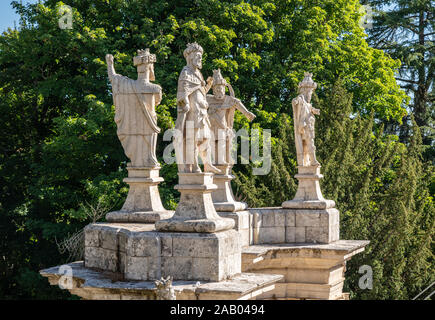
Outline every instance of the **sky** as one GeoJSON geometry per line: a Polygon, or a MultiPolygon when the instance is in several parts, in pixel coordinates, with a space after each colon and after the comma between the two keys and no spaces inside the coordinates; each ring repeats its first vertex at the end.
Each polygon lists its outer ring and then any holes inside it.
{"type": "MultiPolygon", "coordinates": [[[[11,5],[12,0],[0,0],[0,33],[7,30],[8,27],[14,28],[14,21],[16,21],[18,26],[19,18],[19,17],[15,12],[11,5]]],[[[37,0],[21,0],[23,4],[28,3],[36,3],[39,1],[37,0]]]]}

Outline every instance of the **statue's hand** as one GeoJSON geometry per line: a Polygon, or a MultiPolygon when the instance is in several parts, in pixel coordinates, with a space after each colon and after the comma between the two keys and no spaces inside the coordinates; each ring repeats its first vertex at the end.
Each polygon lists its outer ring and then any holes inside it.
{"type": "Polygon", "coordinates": [[[112,54],[107,54],[106,57],[106,61],[108,65],[113,65],[114,61],[114,58],[112,54]]]}
{"type": "Polygon", "coordinates": [[[256,118],[256,115],[250,112],[249,112],[247,116],[248,120],[251,121],[256,118]]]}
{"type": "Polygon", "coordinates": [[[312,113],[316,115],[320,115],[320,109],[312,108],[312,113]]]}
{"type": "Polygon", "coordinates": [[[184,113],[187,113],[190,109],[190,105],[189,104],[185,104],[183,107],[183,109],[182,109],[184,113]]]}
{"type": "Polygon", "coordinates": [[[212,77],[208,77],[207,80],[207,85],[211,87],[213,83],[213,78],[212,77]]]}

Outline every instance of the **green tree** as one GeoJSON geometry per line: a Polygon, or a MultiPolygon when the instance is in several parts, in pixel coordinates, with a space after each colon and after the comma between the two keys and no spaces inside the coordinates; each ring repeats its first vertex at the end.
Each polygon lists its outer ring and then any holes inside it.
{"type": "MultiPolygon", "coordinates": [[[[235,186],[238,195],[254,205],[277,205],[290,198],[296,189],[294,149],[291,116],[291,102],[304,71],[314,72],[320,101],[325,101],[335,80],[341,78],[343,87],[354,96],[336,130],[350,130],[359,142],[358,129],[365,133],[360,136],[369,136],[366,126],[378,130],[372,123],[385,119],[399,120],[407,113],[404,107],[407,97],[394,80],[394,72],[401,64],[380,51],[369,47],[358,23],[360,6],[357,0],[223,1],[215,0],[178,1],[116,0],[71,0],[62,2],[46,0],[34,5],[13,4],[21,18],[19,30],[10,30],[0,35],[0,134],[0,184],[3,191],[0,195],[0,245],[2,250],[0,296],[6,298],[43,298],[66,297],[37,275],[38,270],[65,262],[69,256],[59,254],[56,243],[81,229],[88,221],[84,206],[102,203],[116,210],[124,202],[127,189],[121,178],[126,176],[126,159],[116,135],[113,104],[104,59],[106,53],[114,54],[117,72],[134,78],[137,73],[131,62],[136,50],[148,47],[157,55],[156,82],[162,85],[164,94],[162,102],[158,107],[159,125],[163,131],[173,126],[176,110],[175,98],[178,74],[185,63],[182,53],[187,42],[197,41],[205,48],[203,75],[210,75],[213,68],[220,68],[246,106],[258,115],[252,125],[236,114],[236,128],[272,128],[273,160],[271,173],[261,179],[251,174],[252,166],[237,165],[235,186]],[[58,22],[60,16],[58,9],[64,4],[71,5],[73,13],[73,29],[59,29],[58,22]],[[348,128],[349,113],[358,119],[360,126],[348,128]]],[[[326,193],[339,202],[343,213],[348,205],[350,216],[356,210],[351,200],[357,197],[361,181],[352,179],[342,171],[345,181],[336,178],[337,185],[325,186],[326,193]]],[[[168,209],[176,207],[178,194],[173,188],[177,180],[176,166],[164,164],[161,173],[165,180],[160,189],[164,204],[168,209]]],[[[322,161],[328,180],[333,168],[328,149],[340,157],[339,148],[349,148],[343,141],[330,139],[324,142],[322,161]]],[[[350,168],[364,178],[363,165],[378,154],[360,147],[358,164],[350,168]]],[[[352,233],[359,220],[343,219],[345,237],[373,239],[371,233],[358,234],[352,233]]],[[[381,133],[377,133],[376,143],[388,145],[379,154],[392,147],[381,133]]],[[[160,135],[157,154],[162,156],[165,145],[160,135]]],[[[325,115],[336,112],[334,105],[324,106],[325,115]]],[[[368,179],[368,190],[380,183],[375,179],[368,179]]],[[[326,125],[317,130],[336,134],[326,125]]],[[[391,176],[395,175],[401,166],[391,166],[391,176]]],[[[371,217],[377,212],[366,210],[364,214],[371,217]]],[[[361,216],[361,224],[367,223],[366,216],[361,216]]],[[[395,184],[398,180],[393,178],[387,185],[395,184]]],[[[414,178],[421,183],[419,172],[414,178]]],[[[376,195],[375,190],[365,198],[376,195]]],[[[423,282],[422,276],[414,275],[423,282]]]]}
{"type": "MultiPolygon", "coordinates": [[[[397,79],[401,85],[412,97],[412,103],[408,106],[423,134],[423,144],[427,146],[426,159],[433,159],[435,152],[433,144],[435,136],[435,112],[433,104],[435,97],[433,89],[434,85],[435,65],[435,6],[433,0],[369,0],[365,2],[372,6],[374,11],[373,22],[373,28],[368,29],[369,37],[369,43],[375,47],[383,50],[395,59],[399,59],[402,62],[397,79]]],[[[398,127],[396,123],[392,129],[400,131],[402,138],[408,139],[409,125],[398,127]]],[[[405,125],[412,123],[408,114],[404,120],[405,125]]]]}

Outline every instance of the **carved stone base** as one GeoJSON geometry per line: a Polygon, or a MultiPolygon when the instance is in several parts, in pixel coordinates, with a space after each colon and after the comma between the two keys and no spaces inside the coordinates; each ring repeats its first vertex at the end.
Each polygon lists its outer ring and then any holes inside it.
{"type": "Polygon", "coordinates": [[[273,208],[250,208],[249,211],[252,216],[252,239],[251,244],[306,243],[331,243],[339,240],[339,211],[335,208],[320,210],[287,209],[279,207],[273,208]]]}
{"type": "Polygon", "coordinates": [[[213,201],[216,211],[221,212],[234,212],[246,210],[248,206],[245,202],[239,202],[234,199],[234,197],[231,186],[231,180],[235,179],[231,172],[232,166],[228,165],[217,165],[216,167],[221,170],[223,174],[216,174],[214,177],[214,182],[217,186],[217,190],[213,191],[212,195],[213,201]]]}
{"type": "Polygon", "coordinates": [[[130,280],[156,280],[170,276],[175,280],[218,281],[227,279],[241,273],[241,248],[239,236],[235,230],[229,230],[216,233],[195,233],[157,232],[153,225],[147,224],[96,223],[88,225],[85,229],[85,267],[94,268],[117,273],[121,279],[130,280]]]}
{"type": "Polygon", "coordinates": [[[156,221],[156,229],[160,231],[173,232],[188,232],[211,233],[230,229],[234,227],[234,220],[220,217],[215,210],[212,199],[211,192],[217,188],[213,181],[213,173],[178,173],[179,177],[179,184],[174,188],[179,190],[181,194],[179,203],[174,215],[171,219],[156,221]]]}
{"type": "Polygon", "coordinates": [[[284,275],[284,279],[277,284],[274,290],[258,296],[257,299],[281,299],[285,300],[298,299],[321,299],[334,300],[343,299],[343,287],[345,276],[346,263],[353,256],[363,251],[370,241],[348,240],[342,240],[329,244],[316,244],[302,243],[298,244],[254,245],[244,249],[242,255],[242,272],[248,272],[284,275]]]}
{"type": "Polygon", "coordinates": [[[298,166],[298,174],[294,176],[299,180],[298,189],[295,196],[293,200],[283,202],[282,205],[283,208],[299,209],[327,209],[335,207],[335,202],[332,200],[328,200],[323,197],[320,187],[319,180],[324,177],[320,173],[320,166],[298,166]]]}
{"type": "Polygon", "coordinates": [[[159,176],[160,167],[154,167],[150,168],[144,167],[127,167],[128,173],[128,177],[123,180],[130,186],[127,198],[121,210],[120,211],[110,212],[106,215],[106,219],[111,222],[130,222],[153,223],[162,219],[168,219],[173,215],[173,211],[168,211],[163,207],[159,193],[158,184],[163,181],[163,178],[159,176]]]}

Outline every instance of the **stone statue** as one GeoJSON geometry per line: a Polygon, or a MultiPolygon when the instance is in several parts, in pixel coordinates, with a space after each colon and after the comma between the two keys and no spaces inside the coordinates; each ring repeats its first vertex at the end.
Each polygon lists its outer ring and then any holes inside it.
{"type": "Polygon", "coordinates": [[[179,184],[173,187],[180,192],[180,200],[172,218],[155,222],[156,231],[165,232],[212,233],[223,231],[231,232],[235,224],[234,219],[221,217],[217,214],[211,195],[218,187],[212,180],[222,172],[212,164],[212,150],[210,145],[211,137],[211,126],[208,111],[207,94],[213,83],[213,78],[209,77],[206,84],[201,73],[203,48],[197,43],[188,44],[183,54],[188,64],[182,70],[179,77],[177,95],[177,103],[178,113],[175,127],[174,146],[178,168],[179,184]],[[204,163],[204,172],[201,172],[198,161],[199,155],[204,163]]]}
{"type": "Polygon", "coordinates": [[[157,124],[157,116],[154,108],[160,103],[162,96],[162,90],[159,85],[149,82],[154,80],[154,62],[156,62],[156,58],[154,54],[150,54],[149,49],[144,50],[138,50],[138,56],[134,57],[134,64],[137,68],[138,74],[138,80],[130,79],[121,75],[116,74],[113,61],[113,56],[109,54],[106,56],[109,77],[112,85],[114,103],[116,107],[115,121],[117,125],[117,134],[127,156],[131,161],[129,165],[132,167],[159,167],[156,155],[156,150],[157,134],[161,131],[157,124]]]}
{"type": "Polygon", "coordinates": [[[311,103],[310,103],[313,91],[316,89],[317,85],[312,79],[312,74],[306,73],[302,82],[298,86],[300,94],[292,101],[294,120],[294,125],[297,159],[298,166],[320,166],[320,163],[317,161],[315,153],[316,148],[314,143],[315,133],[315,119],[314,115],[320,115],[320,110],[312,107],[311,103]]]}
{"type": "Polygon", "coordinates": [[[175,127],[177,131],[174,141],[175,150],[179,172],[192,173],[196,173],[201,172],[198,162],[198,154],[204,163],[204,171],[207,172],[219,173],[221,171],[212,165],[210,142],[210,123],[207,111],[208,105],[206,98],[206,94],[211,88],[213,79],[210,76],[205,83],[201,73],[203,48],[197,43],[188,44],[183,54],[186,60],[187,64],[182,70],[178,82],[177,99],[178,113],[175,127]]]}
{"type": "Polygon", "coordinates": [[[282,208],[297,209],[313,209],[317,210],[330,209],[334,208],[336,202],[324,198],[322,194],[319,181],[323,176],[320,172],[320,163],[316,160],[314,139],[315,137],[315,119],[314,115],[320,115],[320,110],[312,107],[310,103],[313,91],[316,89],[317,85],[312,79],[312,73],[305,72],[303,81],[299,85],[299,95],[292,101],[294,120],[294,129],[298,168],[298,172],[295,176],[299,183],[297,191],[293,199],[282,203],[282,208]]]}
{"type": "Polygon", "coordinates": [[[158,300],[176,300],[176,296],[175,291],[172,285],[172,278],[173,277],[169,276],[165,279],[166,278],[161,278],[161,280],[154,281],[157,289],[156,293],[157,299],[158,300]]]}
{"type": "Polygon", "coordinates": [[[207,95],[207,101],[209,105],[209,115],[214,137],[216,150],[215,155],[215,164],[222,165],[229,164],[233,162],[231,158],[231,153],[233,134],[234,111],[236,109],[243,113],[251,122],[256,116],[248,110],[246,108],[239,99],[235,98],[234,91],[231,85],[222,77],[220,69],[217,70],[213,70],[213,95],[207,95]],[[230,95],[225,94],[226,87],[228,87],[230,95]]]}
{"type": "Polygon", "coordinates": [[[133,222],[152,223],[172,216],[173,212],[165,210],[162,204],[157,185],[164,180],[159,175],[160,166],[156,156],[157,135],[161,131],[157,124],[157,115],[154,108],[160,103],[162,96],[162,87],[149,81],[154,81],[154,65],[157,57],[148,50],[137,50],[138,55],[132,59],[138,71],[138,79],[134,80],[116,73],[114,67],[114,60],[111,54],[106,55],[108,73],[112,86],[113,99],[116,108],[115,119],[117,126],[117,133],[126,155],[130,160],[127,166],[128,176],[123,181],[129,184],[129,192],[126,200],[121,210],[107,213],[106,219],[111,222],[133,222]]]}

